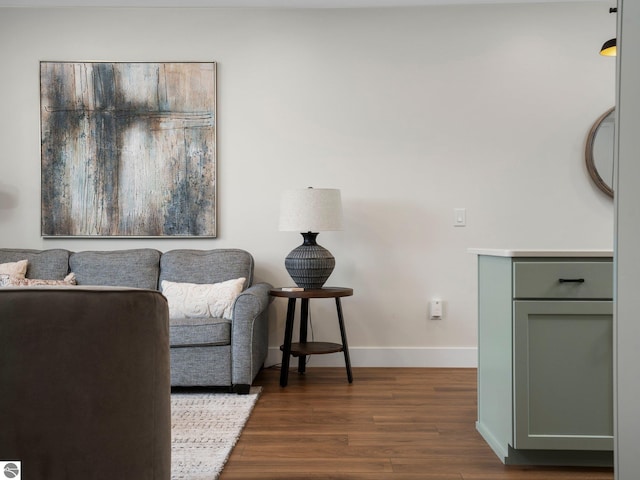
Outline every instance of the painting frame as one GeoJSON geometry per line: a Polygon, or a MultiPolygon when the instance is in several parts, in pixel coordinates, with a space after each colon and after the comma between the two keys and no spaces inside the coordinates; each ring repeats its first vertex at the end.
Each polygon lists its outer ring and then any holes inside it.
{"type": "Polygon", "coordinates": [[[217,238],[217,62],[108,62],[40,61],[41,205],[41,235],[45,238],[217,238]]]}

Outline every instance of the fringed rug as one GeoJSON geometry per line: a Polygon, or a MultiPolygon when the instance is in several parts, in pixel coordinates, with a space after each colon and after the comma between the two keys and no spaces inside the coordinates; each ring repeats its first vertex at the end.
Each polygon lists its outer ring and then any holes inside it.
{"type": "Polygon", "coordinates": [[[172,393],[171,398],[172,438],[172,480],[217,480],[248,419],[261,391],[260,387],[252,387],[249,395],[242,395],[222,393],[172,393]]]}

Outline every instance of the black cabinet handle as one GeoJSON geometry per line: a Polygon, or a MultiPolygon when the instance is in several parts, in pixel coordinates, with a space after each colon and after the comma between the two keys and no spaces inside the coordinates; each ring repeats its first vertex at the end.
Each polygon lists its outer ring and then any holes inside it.
{"type": "Polygon", "coordinates": [[[572,279],[568,279],[560,278],[559,281],[559,283],[584,283],[586,279],[582,278],[572,279]]]}

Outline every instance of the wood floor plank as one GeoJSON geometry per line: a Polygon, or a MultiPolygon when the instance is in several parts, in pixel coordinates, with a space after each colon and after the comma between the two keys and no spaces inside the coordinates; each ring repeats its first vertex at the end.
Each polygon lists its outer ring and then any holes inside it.
{"type": "Polygon", "coordinates": [[[221,475],[220,480],[291,480],[295,479],[352,480],[613,480],[613,469],[505,466],[498,459],[475,429],[476,413],[476,369],[353,368],[354,384],[348,384],[344,368],[309,368],[304,376],[291,369],[287,388],[279,387],[279,369],[266,369],[261,372],[254,383],[263,387],[263,391],[249,420],[221,475]]]}
{"type": "Polygon", "coordinates": [[[463,480],[459,474],[450,474],[432,473],[426,472],[418,474],[404,474],[400,477],[392,473],[345,473],[341,472],[335,473],[328,472],[319,474],[315,473],[283,472],[276,474],[268,472],[252,472],[249,476],[245,473],[234,472],[224,474],[224,480],[325,480],[387,480],[390,478],[400,478],[403,480],[463,480]]]}

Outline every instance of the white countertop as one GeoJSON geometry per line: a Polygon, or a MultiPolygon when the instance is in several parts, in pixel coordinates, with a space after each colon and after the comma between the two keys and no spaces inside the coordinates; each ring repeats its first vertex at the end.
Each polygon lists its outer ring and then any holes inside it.
{"type": "Polygon", "coordinates": [[[498,249],[476,248],[471,248],[466,251],[471,254],[504,257],[613,257],[613,250],[563,250],[541,249],[498,249]]]}

